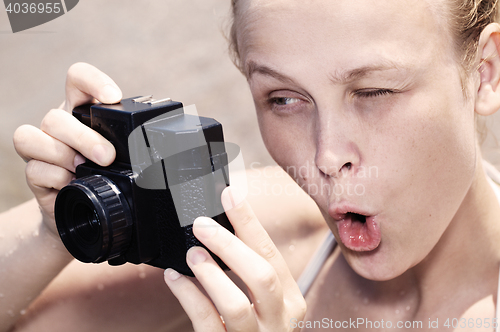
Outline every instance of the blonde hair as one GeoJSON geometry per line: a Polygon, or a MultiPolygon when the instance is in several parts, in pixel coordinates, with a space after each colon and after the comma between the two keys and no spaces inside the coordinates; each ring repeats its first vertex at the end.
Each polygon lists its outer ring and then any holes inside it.
{"type": "Polygon", "coordinates": [[[450,13],[451,31],[454,36],[460,63],[467,74],[476,69],[473,65],[476,57],[479,39],[481,33],[485,27],[491,23],[496,22],[498,13],[498,0],[448,0],[450,3],[450,13]]]}
{"type": "MultiPolygon", "coordinates": [[[[449,8],[449,18],[452,35],[454,36],[459,63],[464,70],[465,77],[474,69],[473,64],[476,54],[478,45],[479,37],[483,29],[490,23],[496,22],[498,13],[498,0],[446,0],[449,8]]],[[[232,13],[228,38],[229,42],[229,52],[233,62],[239,70],[243,72],[238,42],[238,29],[239,4],[242,0],[231,0],[231,11],[232,13]]]]}
{"type": "Polygon", "coordinates": [[[238,14],[238,8],[237,4],[238,0],[231,0],[231,17],[229,33],[228,39],[229,45],[228,44],[230,58],[236,67],[243,73],[243,69],[241,65],[241,56],[239,52],[238,46],[237,35],[237,22],[236,22],[238,14]]]}

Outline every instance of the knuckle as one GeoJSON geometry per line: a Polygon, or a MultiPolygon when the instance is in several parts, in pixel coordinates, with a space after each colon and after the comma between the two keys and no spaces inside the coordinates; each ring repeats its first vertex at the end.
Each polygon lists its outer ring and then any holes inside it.
{"type": "Polygon", "coordinates": [[[27,181],[34,184],[36,183],[38,179],[40,174],[40,170],[41,162],[37,160],[31,160],[27,163],[25,171],[27,181]]]}
{"type": "Polygon", "coordinates": [[[213,315],[213,310],[210,308],[206,306],[200,306],[198,307],[196,312],[197,318],[203,321],[207,321],[210,320],[212,313],[213,315]]]}
{"type": "Polygon", "coordinates": [[[242,225],[246,225],[250,223],[254,220],[254,216],[250,213],[249,212],[246,207],[245,204],[240,204],[235,207],[237,213],[240,217],[239,219],[239,223],[242,225]]]}
{"type": "Polygon", "coordinates": [[[267,260],[273,259],[277,254],[278,252],[274,244],[269,237],[266,237],[260,241],[257,245],[259,255],[267,260]]]}
{"type": "Polygon", "coordinates": [[[289,302],[287,300],[290,314],[294,317],[301,318],[302,318],[306,315],[307,309],[307,303],[303,296],[300,293],[295,296],[293,296],[289,302]]]}
{"type": "Polygon", "coordinates": [[[26,134],[26,130],[25,130],[28,125],[22,125],[15,130],[13,137],[14,144],[18,143],[23,142],[26,134]]]}
{"type": "Polygon", "coordinates": [[[236,303],[224,311],[224,315],[223,316],[225,321],[239,322],[244,321],[249,318],[250,314],[251,314],[250,303],[247,301],[240,301],[240,303],[236,303]]]}
{"type": "Polygon", "coordinates": [[[256,278],[258,283],[265,289],[270,292],[274,292],[277,288],[279,281],[278,277],[275,270],[272,268],[273,267],[269,265],[265,268],[261,268],[257,273],[256,278]]]}
{"type": "Polygon", "coordinates": [[[301,317],[302,319],[305,315],[307,311],[307,304],[304,298],[302,297],[297,301],[295,310],[296,312],[296,317],[301,317]]]}
{"type": "Polygon", "coordinates": [[[16,149],[16,150],[21,147],[26,143],[29,132],[31,126],[29,125],[23,125],[19,127],[18,127],[14,133],[13,138],[13,142],[16,149]]]}
{"type": "Polygon", "coordinates": [[[55,165],[58,166],[64,167],[65,165],[69,166],[73,164],[73,161],[75,157],[75,154],[72,149],[67,146],[68,145],[58,144],[54,144],[54,154],[51,161],[50,162],[55,165]]]}
{"type": "Polygon", "coordinates": [[[61,110],[55,109],[51,109],[42,120],[41,125],[40,127],[42,131],[46,132],[50,132],[58,123],[58,118],[60,114],[61,110]]]}
{"type": "Polygon", "coordinates": [[[77,76],[80,71],[81,71],[82,67],[86,66],[87,64],[83,62],[79,62],[72,64],[69,68],[67,72],[67,79],[70,80],[76,76],[77,76]]]}

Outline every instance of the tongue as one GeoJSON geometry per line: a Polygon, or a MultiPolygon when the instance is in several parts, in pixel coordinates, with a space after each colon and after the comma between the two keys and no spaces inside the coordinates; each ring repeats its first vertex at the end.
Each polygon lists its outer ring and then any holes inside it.
{"type": "Polygon", "coordinates": [[[379,246],[381,239],[381,233],[378,224],[375,222],[374,217],[366,217],[348,213],[344,219],[338,222],[339,234],[341,240],[346,247],[351,250],[360,252],[365,251],[370,251],[375,249],[379,246]]]}

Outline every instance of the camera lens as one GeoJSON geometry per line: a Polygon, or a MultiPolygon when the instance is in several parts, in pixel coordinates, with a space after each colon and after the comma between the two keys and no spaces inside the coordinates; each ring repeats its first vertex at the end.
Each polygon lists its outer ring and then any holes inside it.
{"type": "Polygon", "coordinates": [[[83,202],[78,202],[74,207],[73,211],[73,215],[74,225],[78,237],[87,242],[89,245],[94,244],[99,240],[100,229],[100,225],[99,218],[96,211],[94,209],[83,202]]]}
{"type": "Polygon", "coordinates": [[[124,253],[128,247],[130,242],[132,226],[132,219],[129,207],[124,196],[116,185],[106,177],[99,175],[92,175],[75,180],[61,190],[56,198],[55,209],[56,224],[61,238],[68,251],[77,259],[83,262],[92,262],[97,263],[117,257],[124,253]]]}

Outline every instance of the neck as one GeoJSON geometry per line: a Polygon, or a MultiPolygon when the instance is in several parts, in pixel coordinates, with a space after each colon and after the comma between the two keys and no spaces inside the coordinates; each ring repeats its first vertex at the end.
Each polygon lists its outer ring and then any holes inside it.
{"type": "Polygon", "coordinates": [[[478,157],[475,174],[470,188],[456,214],[453,218],[445,232],[437,244],[425,259],[409,271],[416,284],[420,300],[420,308],[433,316],[441,310],[435,306],[443,303],[442,299],[448,299],[447,304],[454,298],[457,305],[462,305],[464,310],[485,297],[493,295],[496,303],[496,296],[499,264],[500,260],[500,206],[483,168],[481,158],[478,157]]]}

